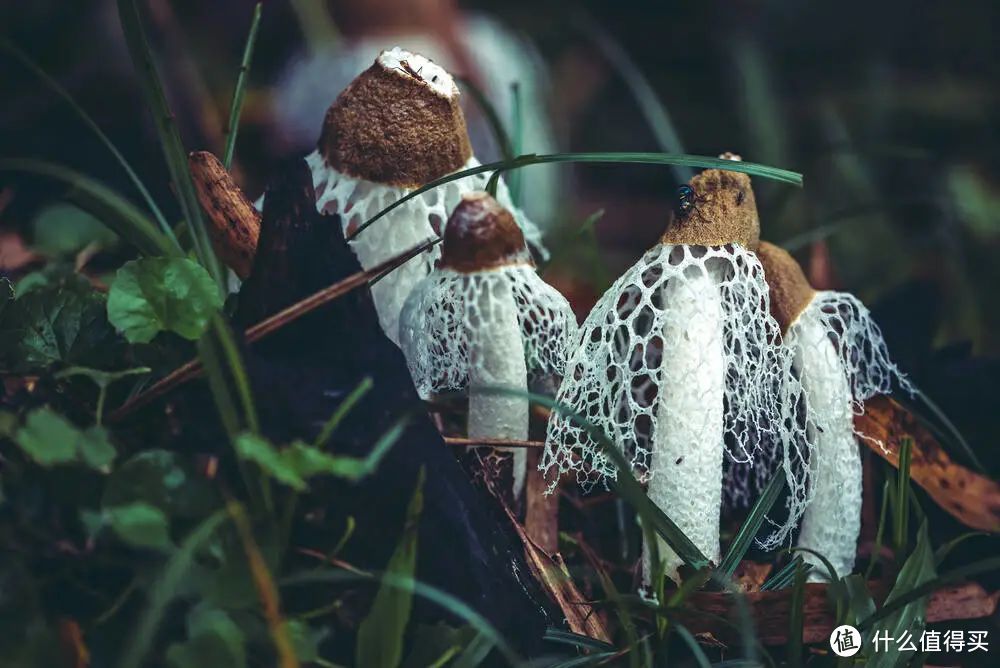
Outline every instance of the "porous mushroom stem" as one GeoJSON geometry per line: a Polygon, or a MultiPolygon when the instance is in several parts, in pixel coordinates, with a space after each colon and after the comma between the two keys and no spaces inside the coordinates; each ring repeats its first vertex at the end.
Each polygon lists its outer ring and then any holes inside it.
{"type": "MultiPolygon", "coordinates": [[[[668,281],[663,288],[664,307],[672,316],[663,329],[662,377],[658,394],[648,496],[714,563],[719,562],[719,533],[723,455],[725,368],[722,303],[715,271],[704,266],[692,266],[686,271],[685,281],[668,281]]],[[[661,538],[657,537],[659,556],[669,577],[679,582],[678,568],[683,561],[661,538]]],[[[644,545],[644,585],[650,586],[653,574],[649,545],[644,545]]]]}
{"type": "MultiPolygon", "coordinates": [[[[808,437],[815,445],[811,470],[812,500],[804,514],[798,545],[825,555],[840,577],[853,572],[857,540],[860,530],[862,495],[862,466],[853,427],[852,394],[839,353],[830,339],[827,326],[819,309],[807,308],[793,326],[796,345],[796,366],[811,405],[828,412],[820,429],[810,420],[808,437]]],[[[828,579],[827,569],[818,557],[808,552],[802,552],[805,562],[814,565],[809,575],[809,581],[820,582],[828,579]]]]}
{"type": "MultiPolygon", "coordinates": [[[[528,438],[529,404],[526,395],[517,396],[495,392],[496,388],[527,393],[527,372],[517,305],[508,283],[501,281],[491,281],[487,290],[479,296],[480,304],[479,312],[485,316],[471,326],[468,432],[470,438],[490,438],[524,440],[528,438]]],[[[523,448],[513,448],[513,492],[515,499],[520,496],[525,481],[527,453],[523,448]]]]}

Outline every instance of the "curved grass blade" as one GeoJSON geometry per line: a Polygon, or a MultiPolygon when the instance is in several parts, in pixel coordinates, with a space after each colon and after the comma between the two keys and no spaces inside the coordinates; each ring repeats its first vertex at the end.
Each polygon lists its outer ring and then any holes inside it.
{"type": "Polygon", "coordinates": [[[940,547],[935,551],[934,556],[935,565],[940,565],[950,554],[957,546],[969,539],[982,536],[989,536],[989,532],[980,531],[976,531],[963,534],[953,539],[940,547]]]}
{"type": "Polygon", "coordinates": [[[791,596],[789,618],[789,630],[787,654],[787,658],[790,665],[795,666],[801,665],[802,661],[803,641],[803,614],[806,578],[806,570],[803,566],[803,562],[799,561],[796,565],[791,596]]]}
{"type": "Polygon", "coordinates": [[[772,478],[757,500],[734,538],[730,547],[719,566],[719,570],[729,576],[733,574],[752,543],[754,537],[785,486],[785,476],[783,471],[779,470],[772,478]]]}
{"type": "Polygon", "coordinates": [[[223,155],[223,164],[227,171],[231,167],[239,125],[239,121],[245,96],[246,85],[258,33],[262,11],[263,2],[258,2],[255,6],[250,29],[244,50],[231,106],[226,133],[226,143],[223,155]]]}
{"type": "Polygon", "coordinates": [[[135,630],[130,634],[119,664],[120,668],[139,668],[154,638],[160,622],[193,561],[195,553],[209,540],[228,517],[227,511],[222,509],[209,516],[194,530],[190,533],[167,563],[162,574],[154,583],[149,593],[149,603],[139,619],[135,630]]]}
{"type": "Polygon", "coordinates": [[[492,642],[510,663],[516,665],[519,661],[519,657],[513,648],[491,624],[488,620],[464,602],[445,591],[416,579],[387,572],[379,573],[363,573],[339,570],[339,571],[308,572],[286,578],[280,584],[284,586],[293,586],[323,583],[338,584],[362,581],[375,582],[381,581],[382,585],[409,591],[435,604],[471,626],[480,634],[492,642]]]}
{"type": "Polygon", "coordinates": [[[146,215],[125,198],[97,181],[70,168],[40,160],[12,158],[0,160],[0,171],[27,173],[58,180],[77,189],[76,197],[81,205],[96,214],[107,226],[146,256],[179,255],[180,249],[166,238],[146,215]]]}
{"type": "Polygon", "coordinates": [[[886,480],[883,485],[882,496],[882,501],[877,532],[870,559],[869,565],[865,573],[865,579],[870,578],[875,567],[880,559],[880,555],[883,544],[890,493],[890,481],[886,480]]]}
{"type": "Polygon", "coordinates": [[[454,79],[464,87],[470,94],[472,98],[483,113],[498,146],[501,155],[504,160],[511,160],[517,155],[514,151],[513,144],[495,108],[480,88],[467,77],[455,75],[454,79]]]}
{"type": "Polygon", "coordinates": [[[588,666],[607,666],[614,665],[611,659],[620,658],[621,652],[602,652],[578,657],[557,663],[548,665],[548,668],[584,668],[588,666]]]}
{"type": "Polygon", "coordinates": [[[123,169],[138,191],[155,218],[162,232],[173,244],[178,245],[173,230],[153,198],[130,164],[92,118],[75,100],[69,92],[39,66],[26,54],[6,39],[0,39],[0,47],[7,51],[51,89],[55,93],[66,101],[69,106],[104,145],[123,169]]]}
{"type": "Polygon", "coordinates": [[[943,410],[925,393],[918,389],[917,395],[924,405],[928,408],[943,427],[943,431],[925,419],[924,421],[940,435],[944,432],[957,444],[972,464],[982,473],[987,473],[986,469],[969,443],[943,410]]]}
{"type": "Polygon", "coordinates": [[[468,176],[495,171],[505,171],[537,164],[562,163],[606,163],[615,164],[628,163],[705,168],[714,168],[739,172],[800,186],[804,181],[800,173],[750,162],[729,160],[695,155],[640,152],[608,152],[597,153],[526,154],[515,158],[481,165],[446,175],[410,192],[381,211],[357,228],[349,238],[353,239],[370,225],[411,199],[442,185],[468,176]]]}
{"type": "MultiPolygon", "coordinates": [[[[510,84],[511,98],[511,140],[513,148],[512,155],[520,155],[523,151],[523,124],[521,91],[519,83],[515,81],[510,84]]],[[[508,185],[512,201],[516,205],[520,205],[520,192],[521,176],[520,172],[516,171],[509,176],[508,185]]]]}
{"type": "Polygon", "coordinates": [[[600,640],[560,629],[550,627],[545,630],[543,637],[544,640],[574,647],[580,649],[593,649],[611,652],[615,650],[615,646],[600,640]]]}
{"type": "Polygon", "coordinates": [[[708,658],[694,637],[687,628],[679,624],[674,626],[677,633],[688,646],[695,661],[700,668],[711,668],[711,664],[708,658]]]}
{"type": "Polygon", "coordinates": [[[792,560],[766,580],[760,587],[760,591],[771,591],[784,588],[790,585],[794,577],[794,575],[799,563],[802,563],[807,573],[812,569],[811,564],[804,563],[801,556],[796,555],[792,560]]]}
{"type": "MultiPolygon", "coordinates": [[[[621,78],[631,93],[653,134],[657,145],[661,151],[672,153],[684,153],[683,144],[668,111],[648,79],[618,41],[589,15],[582,14],[574,17],[574,23],[598,48],[621,78]]],[[[691,168],[679,165],[671,168],[678,183],[686,183],[694,173],[691,168]]]]}
{"type": "Polygon", "coordinates": [[[188,167],[187,156],[165,94],[134,0],[117,0],[119,17],[133,65],[136,69],[140,86],[156,125],[162,149],[174,184],[177,189],[179,203],[190,230],[195,251],[200,261],[224,294],[226,289],[225,278],[210,241],[188,167]]]}

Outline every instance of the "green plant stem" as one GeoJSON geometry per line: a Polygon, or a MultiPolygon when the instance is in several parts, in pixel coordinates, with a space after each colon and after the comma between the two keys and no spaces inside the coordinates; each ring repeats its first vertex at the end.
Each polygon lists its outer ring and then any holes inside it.
{"type": "Polygon", "coordinates": [[[134,0],[118,0],[119,15],[126,43],[148,107],[154,118],[160,139],[161,146],[174,184],[178,192],[178,199],[189,227],[196,255],[224,295],[226,290],[225,278],[210,241],[187,164],[187,158],[173,114],[170,109],[136,5],[134,0]]]}
{"type": "Polygon", "coordinates": [[[662,153],[616,152],[612,153],[586,153],[530,154],[519,156],[511,160],[499,161],[451,173],[422,186],[394,202],[358,227],[348,240],[354,238],[372,224],[409,200],[437,187],[468,176],[489,172],[517,169],[530,165],[554,163],[630,163],[660,165],[677,165],[704,168],[714,168],[767,178],[799,186],[803,183],[802,175],[796,172],[745,161],[735,161],[705,156],[687,155],[674,155],[662,153]]]}
{"type": "Polygon", "coordinates": [[[263,2],[258,2],[255,6],[250,29],[244,50],[231,106],[226,133],[226,143],[223,155],[223,165],[228,171],[231,167],[239,125],[240,117],[244,101],[248,76],[258,33],[262,11],[263,2]]]}

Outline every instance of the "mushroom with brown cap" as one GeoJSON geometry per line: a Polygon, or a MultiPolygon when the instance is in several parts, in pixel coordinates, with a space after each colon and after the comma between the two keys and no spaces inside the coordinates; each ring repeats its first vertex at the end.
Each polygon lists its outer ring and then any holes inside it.
{"type": "MultiPolygon", "coordinates": [[[[511,213],[488,194],[482,192],[465,194],[447,222],[439,265],[411,291],[400,316],[400,344],[406,356],[418,392],[425,398],[435,393],[468,390],[468,437],[525,440],[528,435],[528,398],[516,393],[527,391],[530,379],[562,375],[569,348],[577,333],[577,321],[566,299],[537,275],[523,236],[511,213]],[[494,393],[497,388],[515,391],[494,393]]],[[[526,451],[514,450],[514,497],[518,496],[525,480],[526,451]]]]}
{"type": "MultiPolygon", "coordinates": [[[[710,168],[679,189],[674,213],[661,240],[605,292],[581,327],[579,348],[572,354],[556,400],[594,424],[625,454],[640,480],[648,481],[648,495],[712,562],[719,563],[719,534],[724,456],[751,464],[761,457],[764,443],[799,443],[795,403],[784,396],[795,389],[789,353],[780,347],[780,331],[767,306],[769,297],[763,270],[753,251],[759,240],[759,221],[748,175],[710,168]]],[[[565,414],[555,414],[550,420],[541,468],[550,474],[573,472],[586,489],[619,473],[592,434],[565,414]]],[[[806,496],[805,480],[791,480],[790,521],[773,533],[767,544],[785,540],[806,496]]],[[[681,559],[660,539],[657,548],[667,574],[677,581],[681,559]]],[[[651,546],[644,545],[644,583],[652,581],[651,546]]]]}
{"type": "MultiPolygon", "coordinates": [[[[473,154],[459,100],[459,92],[450,74],[427,58],[398,48],[385,51],[338,96],[327,112],[317,150],[306,158],[312,172],[320,212],[340,215],[346,235],[413,190],[450,173],[479,165],[473,154]]],[[[442,233],[441,226],[464,194],[484,189],[488,175],[478,174],[444,184],[404,203],[352,239],[351,247],[366,270],[442,233]]],[[[411,287],[430,272],[441,252],[435,247],[417,256],[372,287],[372,293],[383,329],[393,341],[397,341],[399,311],[411,287]]],[[[496,189],[499,200],[512,211],[526,238],[544,256],[539,230],[513,204],[502,180],[496,189]]]]}
{"type": "MultiPolygon", "coordinates": [[[[772,312],[784,332],[785,345],[794,353],[796,371],[800,379],[806,401],[808,438],[812,444],[810,462],[811,498],[803,517],[797,545],[825,555],[840,577],[853,571],[861,518],[862,488],[862,469],[853,417],[863,411],[863,402],[872,396],[890,392],[894,381],[912,393],[915,389],[890,359],[884,339],[866,307],[854,296],[843,292],[814,291],[793,256],[773,244],[761,242],[757,253],[763,267],[770,290],[772,312]]],[[[827,577],[820,559],[807,551],[803,558],[815,566],[810,573],[810,580],[819,581],[827,577]]]]}

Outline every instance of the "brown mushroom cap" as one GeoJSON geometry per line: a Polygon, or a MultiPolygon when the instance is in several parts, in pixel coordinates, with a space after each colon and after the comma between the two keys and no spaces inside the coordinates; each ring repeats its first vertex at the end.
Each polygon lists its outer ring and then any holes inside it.
{"type": "Polygon", "coordinates": [[[415,188],[463,167],[472,155],[465,120],[459,104],[459,92],[448,74],[433,64],[434,74],[422,74],[423,69],[407,62],[407,55],[416,62],[427,63],[427,59],[402,51],[382,52],[372,66],[355,78],[328,109],[318,147],[327,162],[336,169],[354,177],[397,187],[415,188]],[[389,66],[395,57],[400,57],[399,66],[389,66]]]}
{"type": "Polygon", "coordinates": [[[666,231],[660,239],[663,244],[714,246],[737,243],[750,250],[756,249],[760,235],[760,225],[754,196],[749,176],[743,173],[714,169],[709,169],[693,177],[689,183],[695,194],[694,208],[682,215],[672,214],[666,231]]]}
{"type": "Polygon", "coordinates": [[[523,233],[510,212],[485,191],[465,194],[448,219],[443,238],[442,256],[440,262],[441,267],[464,273],[470,273],[512,265],[532,264],[532,259],[526,247],[523,233]]]}
{"type": "Polygon", "coordinates": [[[765,278],[769,288],[771,313],[782,329],[784,334],[789,327],[809,304],[814,297],[815,293],[797,261],[784,249],[765,241],[761,241],[756,253],[765,271],[765,278]]]}

